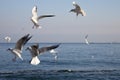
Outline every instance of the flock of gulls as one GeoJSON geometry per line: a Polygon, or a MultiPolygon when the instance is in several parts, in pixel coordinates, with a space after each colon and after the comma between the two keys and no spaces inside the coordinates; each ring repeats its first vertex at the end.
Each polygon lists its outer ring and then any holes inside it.
{"type": "MultiPolygon", "coordinates": [[[[59,47],[60,44],[50,46],[46,47],[39,48],[39,44],[35,44],[31,46],[26,48],[25,50],[29,50],[31,54],[32,58],[30,62],[32,65],[38,65],[40,62],[39,58],[38,60],[38,55],[44,52],[52,50],[52,52],[50,52],[56,54],[55,50],[53,49],[57,49],[55,48],[59,47]]],[[[11,60],[16,61],[16,59],[17,57],[21,59],[22,61],[23,59],[21,55],[24,45],[33,37],[29,35],[31,34],[28,34],[24,36],[17,41],[15,47],[13,48],[8,48],[7,51],[9,51],[14,54],[15,57],[11,60]]]]}
{"type": "MultiPolygon", "coordinates": [[[[49,51],[49,52],[54,54],[55,56],[55,60],[57,60],[57,54],[58,52],[54,50],[60,46],[60,43],[58,44],[45,47],[39,48],[39,44],[35,44],[30,46],[25,49],[27,52],[27,50],[30,51],[31,55],[31,57],[30,64],[34,65],[38,65],[40,62],[39,57],[38,59],[39,54],[49,51]]],[[[6,50],[11,52],[12,54],[13,52],[14,58],[11,60],[16,61],[17,58],[21,58],[19,59],[24,60],[22,57],[22,53],[24,46],[24,45],[33,37],[29,35],[31,34],[26,34],[28,35],[25,35],[19,39],[16,43],[16,44],[14,48],[9,48],[6,50]]],[[[33,25],[32,29],[33,28],[39,29],[42,28],[40,24],[39,23],[39,19],[50,17],[54,17],[56,15],[44,15],[38,16],[37,11],[37,6],[34,6],[32,10],[32,15],[31,20],[33,24],[33,25]]],[[[73,2],[73,6],[75,6],[75,8],[70,10],[70,12],[72,12],[76,13],[76,15],[77,17],[80,13],[82,16],[86,16],[86,15],[85,11],[81,9],[79,5],[75,2],[73,2]]],[[[88,34],[85,38],[87,44],[89,44],[87,40],[88,34]]],[[[8,37],[6,37],[6,40],[10,41],[11,39],[8,37]]]]}

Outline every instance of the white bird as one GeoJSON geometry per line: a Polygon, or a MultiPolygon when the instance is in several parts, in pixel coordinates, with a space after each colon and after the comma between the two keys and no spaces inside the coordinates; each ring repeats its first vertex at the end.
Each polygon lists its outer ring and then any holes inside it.
{"type": "Polygon", "coordinates": [[[86,35],[85,38],[85,42],[88,46],[89,44],[89,43],[87,39],[88,37],[88,35],[86,35]]]}
{"type": "Polygon", "coordinates": [[[26,50],[29,50],[31,54],[32,58],[30,62],[30,64],[34,65],[38,65],[40,62],[39,58],[38,60],[38,55],[47,51],[49,51],[58,47],[59,47],[60,44],[50,46],[46,47],[39,48],[39,46],[40,45],[37,44],[33,45],[29,47],[26,48],[26,50]]]}
{"type": "Polygon", "coordinates": [[[16,61],[16,58],[19,57],[22,61],[23,59],[21,55],[23,47],[31,38],[32,36],[29,37],[29,34],[28,34],[24,36],[18,40],[16,44],[14,49],[10,48],[7,49],[7,51],[9,51],[14,54],[15,57],[11,60],[16,61]]]}
{"type": "Polygon", "coordinates": [[[7,36],[4,38],[7,42],[10,42],[11,41],[11,37],[7,36]]]}
{"type": "Polygon", "coordinates": [[[79,5],[75,2],[73,2],[73,6],[75,6],[75,8],[70,10],[70,12],[72,12],[76,13],[76,15],[77,17],[80,13],[82,16],[86,16],[86,15],[85,11],[81,9],[79,5]]]}
{"type": "Polygon", "coordinates": [[[51,52],[50,53],[53,55],[54,55],[55,60],[59,59],[58,58],[57,54],[58,52],[53,49],[49,51],[51,52]]]}
{"type": "Polygon", "coordinates": [[[40,19],[48,17],[54,17],[56,15],[44,15],[38,16],[37,13],[37,6],[34,6],[32,10],[32,16],[31,20],[33,23],[34,24],[32,28],[36,27],[37,28],[42,28],[39,24],[38,22],[39,20],[40,19]]]}

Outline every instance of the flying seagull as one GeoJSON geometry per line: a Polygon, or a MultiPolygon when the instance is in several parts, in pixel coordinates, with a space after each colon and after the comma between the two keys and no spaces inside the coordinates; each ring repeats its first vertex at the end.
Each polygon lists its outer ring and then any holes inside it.
{"type": "Polygon", "coordinates": [[[50,49],[50,53],[54,56],[55,62],[58,58],[57,54],[58,52],[59,51],[55,51],[53,48],[51,51],[50,49]]]}
{"type": "Polygon", "coordinates": [[[37,6],[34,6],[32,10],[32,16],[31,20],[33,23],[34,24],[32,28],[36,27],[37,28],[42,28],[38,23],[39,19],[45,18],[48,17],[54,17],[56,15],[44,15],[38,16],[37,13],[37,6]]]}
{"type": "Polygon", "coordinates": [[[7,42],[10,42],[11,41],[11,37],[7,36],[4,38],[7,42]]]}
{"type": "Polygon", "coordinates": [[[26,50],[29,50],[31,54],[32,58],[30,62],[30,64],[34,65],[38,65],[40,62],[39,58],[38,60],[38,55],[47,51],[48,51],[58,48],[60,44],[50,46],[46,47],[39,48],[39,45],[37,44],[35,44],[31,46],[26,48],[26,50]]]}
{"type": "Polygon", "coordinates": [[[76,15],[77,17],[80,13],[82,16],[86,16],[86,15],[85,11],[81,9],[79,5],[75,2],[73,2],[73,6],[75,6],[75,8],[70,10],[70,12],[72,12],[76,13],[76,15]]]}
{"type": "Polygon", "coordinates": [[[15,55],[15,57],[11,60],[16,61],[16,58],[19,57],[22,61],[23,59],[21,55],[23,47],[32,37],[32,36],[29,37],[30,34],[28,34],[24,36],[18,40],[16,44],[14,49],[10,48],[7,49],[7,51],[9,51],[15,55]]]}
{"type": "Polygon", "coordinates": [[[89,44],[89,43],[87,39],[88,37],[88,35],[86,35],[85,38],[85,42],[88,46],[89,44]]]}

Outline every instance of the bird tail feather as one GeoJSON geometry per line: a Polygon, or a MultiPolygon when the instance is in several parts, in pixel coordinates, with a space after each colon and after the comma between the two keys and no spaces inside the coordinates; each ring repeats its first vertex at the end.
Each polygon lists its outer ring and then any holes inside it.
{"type": "Polygon", "coordinates": [[[37,56],[35,57],[33,57],[30,63],[30,64],[34,65],[38,65],[40,62],[40,61],[37,56]]]}
{"type": "Polygon", "coordinates": [[[23,60],[22,56],[20,55],[22,54],[17,54],[18,57],[22,60],[23,60]]]}
{"type": "Polygon", "coordinates": [[[83,10],[81,10],[82,14],[82,16],[86,16],[86,12],[83,10]]]}

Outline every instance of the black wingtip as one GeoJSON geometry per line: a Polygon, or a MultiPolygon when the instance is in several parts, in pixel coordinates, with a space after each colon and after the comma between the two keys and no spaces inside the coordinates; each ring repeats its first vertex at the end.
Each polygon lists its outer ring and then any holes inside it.
{"type": "Polygon", "coordinates": [[[27,38],[29,39],[27,40],[29,40],[33,37],[31,36],[27,38]]]}
{"type": "Polygon", "coordinates": [[[31,34],[26,34],[25,37],[27,37],[31,34]]]}
{"type": "Polygon", "coordinates": [[[57,15],[52,15],[52,17],[55,17],[57,15]]]}
{"type": "Polygon", "coordinates": [[[55,17],[57,15],[48,15],[48,17],[55,17]]]}
{"type": "Polygon", "coordinates": [[[33,37],[31,36],[29,37],[28,35],[27,41],[31,39],[33,37]]]}
{"type": "Polygon", "coordinates": [[[57,43],[59,44],[54,45],[54,48],[58,48],[61,44],[62,43],[57,43]]]}
{"type": "Polygon", "coordinates": [[[56,44],[59,46],[62,44],[60,43],[56,44]]]}
{"type": "Polygon", "coordinates": [[[31,34],[27,34],[26,37],[26,41],[25,39],[24,45],[33,37],[29,35],[31,34]],[[30,37],[29,38],[29,36],[30,36],[30,37]]]}
{"type": "Polygon", "coordinates": [[[25,35],[28,37],[30,36],[31,38],[32,36],[31,37],[29,33],[25,35]]]}

